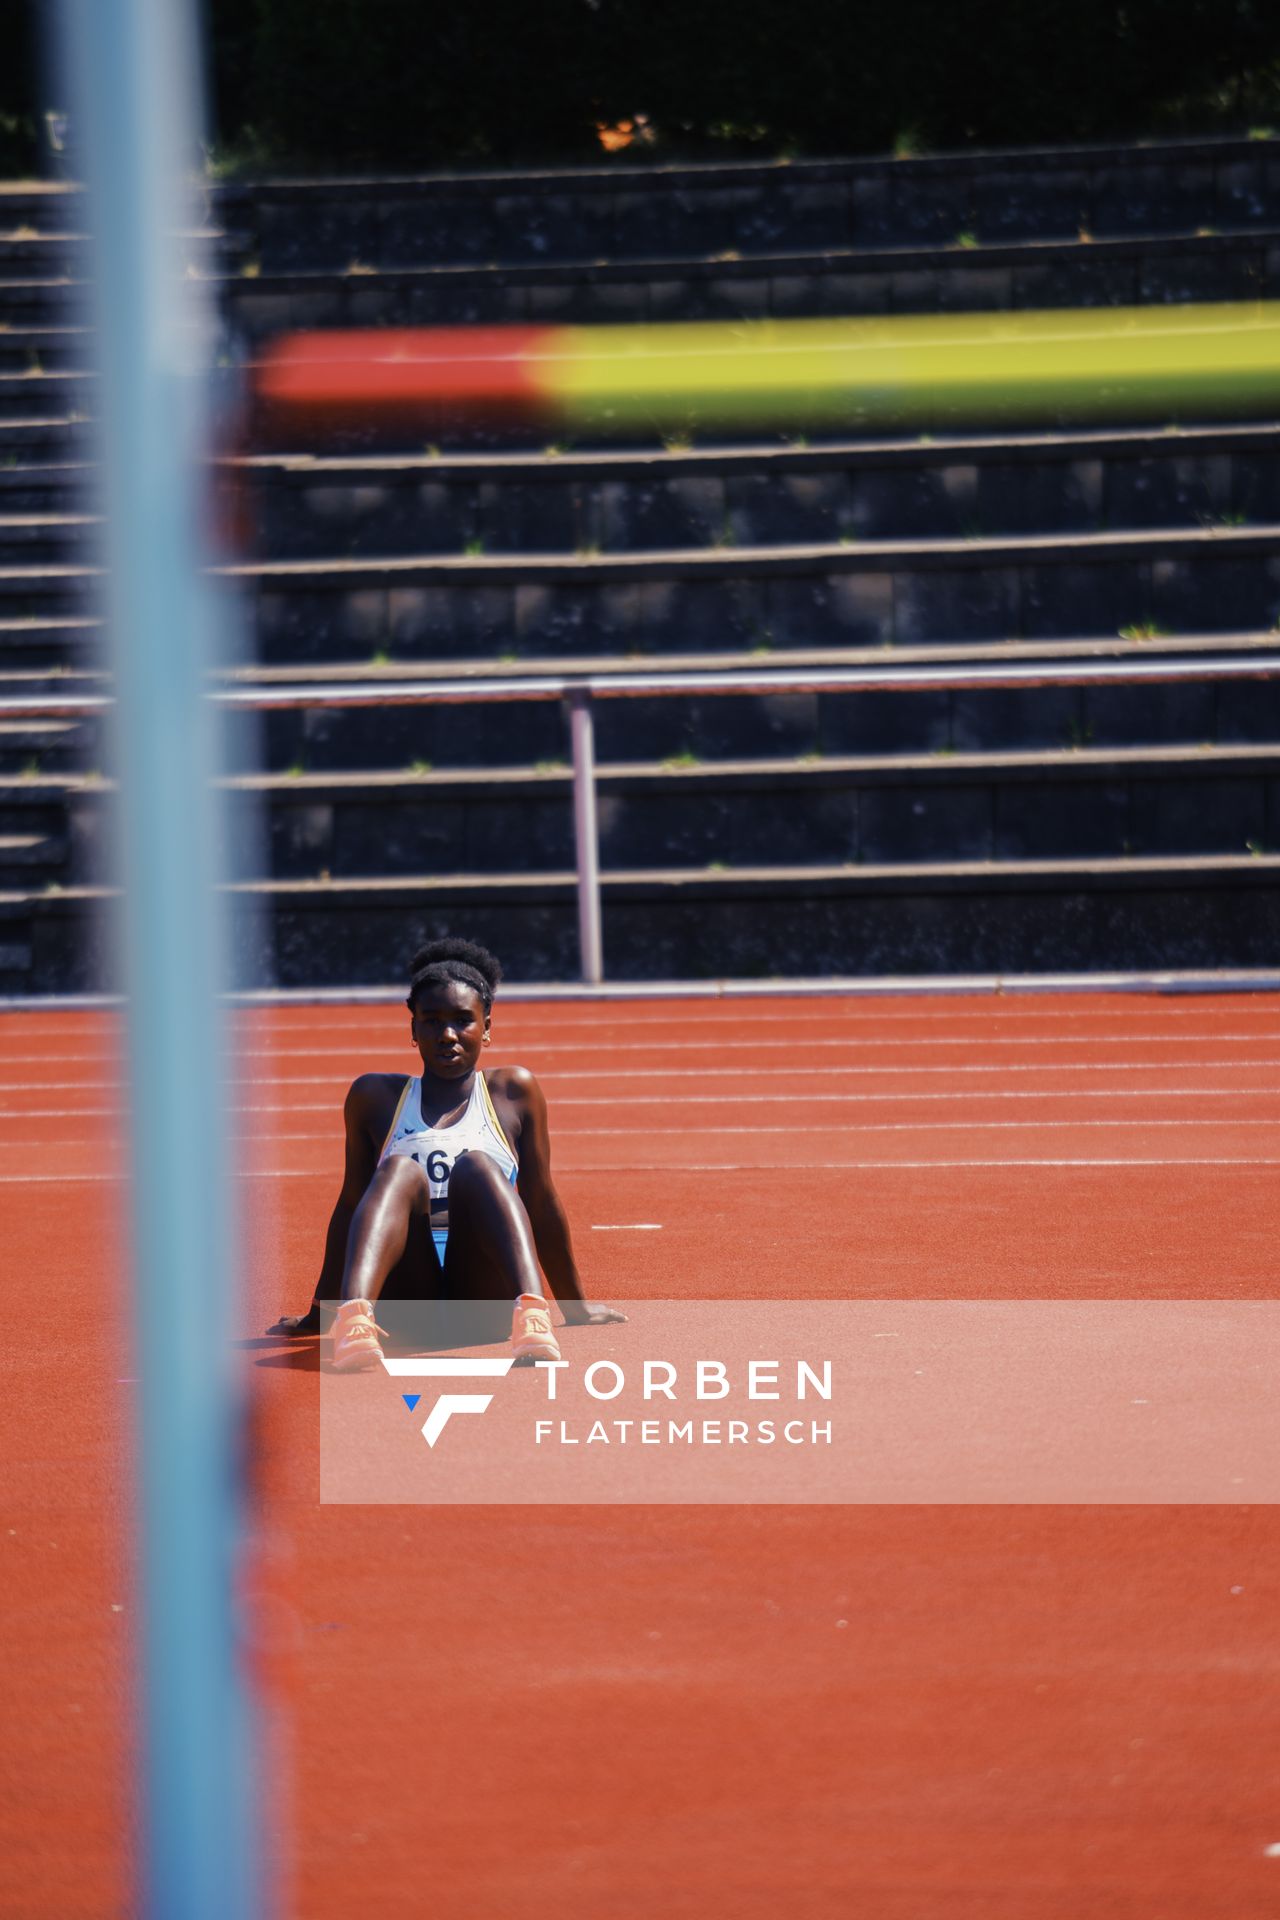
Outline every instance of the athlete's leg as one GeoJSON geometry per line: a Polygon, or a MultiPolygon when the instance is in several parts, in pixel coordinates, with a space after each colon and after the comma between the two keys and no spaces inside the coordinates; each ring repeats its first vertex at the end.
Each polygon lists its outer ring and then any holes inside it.
{"type": "Polygon", "coordinates": [[[521,1294],[542,1295],[543,1289],[530,1221],[520,1197],[495,1160],[482,1152],[466,1152],[454,1164],[449,1178],[449,1234],[444,1266],[446,1289],[455,1298],[511,1300],[521,1294]]]}
{"type": "Polygon", "coordinates": [[[386,1331],[375,1319],[372,1306],[387,1279],[405,1255],[412,1223],[425,1215],[429,1220],[430,1188],[425,1171],[406,1155],[390,1156],[378,1166],[352,1217],[343,1272],[342,1297],[334,1319],[332,1365],[336,1371],[356,1371],[378,1366],[381,1362],[380,1339],[386,1331]]]}
{"type": "Polygon", "coordinates": [[[543,1290],[531,1225],[523,1202],[497,1163],[483,1152],[467,1152],[454,1163],[449,1182],[449,1234],[444,1266],[445,1289],[457,1299],[513,1303],[511,1346],[517,1365],[529,1365],[540,1359],[557,1360],[561,1357],[543,1290]]]}
{"type": "Polygon", "coordinates": [[[342,1298],[376,1300],[388,1276],[404,1257],[412,1219],[430,1215],[430,1188],[424,1169],[406,1155],[391,1155],[379,1165],[351,1220],[343,1274],[342,1298]]]}

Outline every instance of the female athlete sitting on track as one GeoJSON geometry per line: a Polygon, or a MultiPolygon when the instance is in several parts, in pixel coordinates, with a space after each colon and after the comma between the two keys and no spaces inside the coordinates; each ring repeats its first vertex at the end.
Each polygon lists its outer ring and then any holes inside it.
{"type": "Polygon", "coordinates": [[[403,1261],[415,1297],[515,1301],[511,1340],[518,1363],[560,1357],[539,1269],[541,1264],[568,1325],[624,1321],[625,1314],[584,1301],[564,1210],[551,1179],[546,1103],[536,1078],[523,1066],[479,1070],[482,1050],[490,1044],[490,1014],[502,967],[486,949],[462,939],[441,939],[421,948],[410,965],[411,1036],[423,1063],[421,1077],[369,1072],[353,1081],[344,1105],[346,1137],[344,1182],[329,1224],[322,1268],[309,1313],[281,1318],[270,1331],[291,1334],[319,1332],[320,1301],[341,1298],[333,1328],[333,1366],[342,1372],[379,1365],[379,1334],[372,1304],[403,1261]]]}

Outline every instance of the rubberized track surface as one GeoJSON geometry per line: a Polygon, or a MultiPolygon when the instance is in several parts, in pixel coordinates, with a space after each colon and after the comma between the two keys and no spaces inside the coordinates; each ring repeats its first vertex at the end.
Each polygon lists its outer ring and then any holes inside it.
{"type": "MultiPolygon", "coordinates": [[[[256,1014],[239,1096],[249,1133],[256,1250],[243,1358],[258,1391],[275,1562],[288,1565],[299,1642],[278,1808],[292,1857],[291,1911],[320,1920],[367,1913],[550,1920],[868,1915],[871,1920],[1262,1920],[1280,1901],[1279,1516],[1274,1508],[361,1509],[317,1505],[316,1349],[259,1337],[276,1311],[306,1304],[340,1162],[340,1094],[359,1069],[410,1067],[405,1018],[393,1009],[325,1008],[256,1014]]],[[[596,1297],[1273,1298],[1280,1215],[1280,998],[789,1000],[500,1007],[492,1058],[532,1065],[551,1100],[557,1176],[596,1297]]],[[[1,1644],[7,1656],[0,1911],[8,1917],[130,1912],[130,1361],[117,1235],[118,1073],[106,1016],[49,1012],[0,1018],[0,1173],[8,1256],[1,1644]]]]}

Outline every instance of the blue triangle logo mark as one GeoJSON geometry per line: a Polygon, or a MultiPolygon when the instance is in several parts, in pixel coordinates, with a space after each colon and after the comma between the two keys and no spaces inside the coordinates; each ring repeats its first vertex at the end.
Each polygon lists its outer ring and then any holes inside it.
{"type": "Polygon", "coordinates": [[[418,1394],[410,1394],[406,1393],[401,1396],[408,1409],[413,1412],[422,1397],[418,1394]]]}

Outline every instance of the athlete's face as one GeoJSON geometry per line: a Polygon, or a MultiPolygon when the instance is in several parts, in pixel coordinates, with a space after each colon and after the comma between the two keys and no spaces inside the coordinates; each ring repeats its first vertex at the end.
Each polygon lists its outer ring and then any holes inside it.
{"type": "Polygon", "coordinates": [[[442,1079],[462,1079],[474,1070],[489,1039],[489,1028],[481,998],[472,988],[453,981],[425,988],[416,996],[411,1022],[411,1034],[426,1073],[442,1079]]]}

